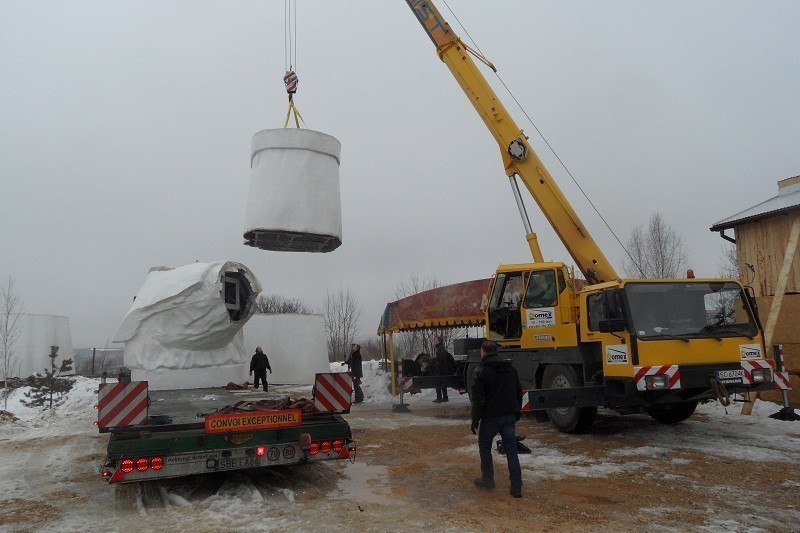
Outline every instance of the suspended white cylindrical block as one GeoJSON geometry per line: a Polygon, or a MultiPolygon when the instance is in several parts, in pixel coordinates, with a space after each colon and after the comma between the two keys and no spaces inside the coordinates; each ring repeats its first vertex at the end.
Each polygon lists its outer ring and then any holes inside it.
{"type": "Polygon", "coordinates": [[[251,178],[246,211],[244,236],[245,244],[262,249],[280,251],[329,252],[340,246],[342,229],[339,181],[339,166],[341,146],[337,139],[329,135],[307,129],[285,128],[259,131],[252,137],[251,178]]]}

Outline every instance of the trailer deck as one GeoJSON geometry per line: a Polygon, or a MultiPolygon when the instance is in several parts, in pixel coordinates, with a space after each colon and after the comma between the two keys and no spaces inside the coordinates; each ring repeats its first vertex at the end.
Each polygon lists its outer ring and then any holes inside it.
{"type": "Polygon", "coordinates": [[[263,400],[278,400],[287,396],[311,398],[310,387],[286,386],[276,386],[272,385],[268,393],[253,389],[229,390],[223,387],[176,390],[168,390],[150,391],[149,421],[150,425],[174,425],[203,424],[205,416],[227,406],[232,406],[241,401],[252,402],[263,400]],[[297,394],[301,389],[304,394],[297,394]]]}

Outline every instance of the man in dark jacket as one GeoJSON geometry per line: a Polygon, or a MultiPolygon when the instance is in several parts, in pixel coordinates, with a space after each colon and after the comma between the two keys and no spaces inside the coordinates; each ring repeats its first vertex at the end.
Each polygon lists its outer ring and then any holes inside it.
{"type": "Polygon", "coordinates": [[[472,432],[478,435],[479,450],[481,465],[481,477],[474,480],[479,488],[490,490],[495,487],[492,457],[492,442],[497,433],[501,436],[507,459],[510,481],[510,494],[516,498],[521,497],[522,482],[520,465],[518,458],[515,425],[520,416],[521,408],[522,388],[516,371],[509,361],[499,359],[497,353],[497,344],[485,340],[481,348],[481,363],[475,371],[475,381],[472,387],[472,432]]]}
{"type": "Polygon", "coordinates": [[[254,388],[258,389],[260,379],[263,384],[263,389],[266,393],[268,386],[266,375],[266,371],[269,370],[270,374],[272,373],[271,367],[267,355],[263,353],[262,347],[258,346],[254,355],[252,356],[250,366],[250,373],[251,377],[255,372],[254,383],[254,388]]]}
{"type": "Polygon", "coordinates": [[[360,345],[356,344],[352,344],[350,353],[343,364],[347,365],[352,376],[355,395],[354,403],[359,403],[363,402],[364,396],[360,384],[363,376],[362,367],[362,357],[360,353],[360,345]]]}
{"type": "MultiPolygon", "coordinates": [[[[435,337],[435,354],[433,364],[433,374],[440,376],[453,374],[455,366],[455,361],[450,353],[445,349],[442,336],[435,337]]],[[[449,402],[447,387],[435,388],[437,397],[434,403],[449,402]]]]}

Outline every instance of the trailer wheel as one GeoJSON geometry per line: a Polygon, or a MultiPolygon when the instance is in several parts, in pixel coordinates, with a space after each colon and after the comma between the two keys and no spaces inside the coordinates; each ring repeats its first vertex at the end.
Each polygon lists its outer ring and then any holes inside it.
{"type": "Polygon", "coordinates": [[[132,484],[115,484],[114,487],[115,513],[119,516],[136,512],[140,504],[139,491],[138,485],[134,483],[132,484]]]}
{"type": "Polygon", "coordinates": [[[682,402],[659,404],[653,404],[646,408],[646,412],[655,420],[663,424],[677,424],[691,417],[695,411],[698,404],[696,400],[689,402],[682,402]]]}
{"type": "MultiPolygon", "coordinates": [[[[579,407],[547,409],[547,414],[554,426],[560,431],[566,433],[580,433],[589,428],[593,423],[597,413],[597,406],[591,407],[579,407]]],[[[579,387],[584,384],[573,366],[556,364],[546,366],[543,374],[542,385],[543,389],[554,388],[564,388],[579,387]]]]}

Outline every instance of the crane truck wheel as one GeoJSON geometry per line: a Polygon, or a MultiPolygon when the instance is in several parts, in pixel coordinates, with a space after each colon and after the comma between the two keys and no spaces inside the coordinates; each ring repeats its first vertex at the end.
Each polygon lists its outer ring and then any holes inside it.
{"type": "MultiPolygon", "coordinates": [[[[560,431],[566,433],[581,433],[590,427],[596,418],[597,410],[596,406],[591,407],[579,407],[547,409],[547,414],[554,426],[560,431]]],[[[543,374],[542,383],[542,389],[557,388],[566,388],[579,387],[583,385],[582,381],[574,366],[555,364],[546,366],[543,374]]]]}
{"type": "Polygon", "coordinates": [[[646,408],[646,412],[655,420],[663,424],[677,424],[689,418],[695,411],[698,404],[696,400],[689,402],[683,402],[659,404],[653,404],[646,408]]]}

